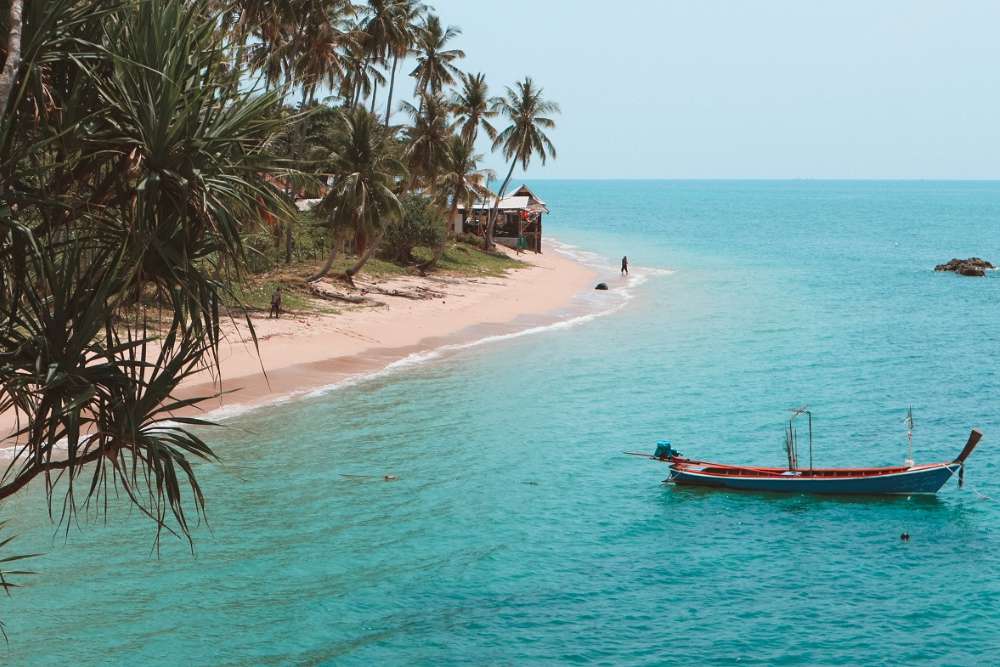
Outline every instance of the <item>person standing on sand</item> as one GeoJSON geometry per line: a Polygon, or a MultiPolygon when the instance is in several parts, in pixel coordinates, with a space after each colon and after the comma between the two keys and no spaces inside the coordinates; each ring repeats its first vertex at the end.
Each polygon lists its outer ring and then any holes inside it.
{"type": "Polygon", "coordinates": [[[629,275],[628,260],[627,256],[623,256],[621,264],[621,273],[624,277],[629,275]]]}
{"type": "Polygon", "coordinates": [[[278,286],[272,296],[271,301],[271,309],[268,318],[270,319],[272,316],[277,319],[280,315],[281,309],[281,287],[278,286]]]}

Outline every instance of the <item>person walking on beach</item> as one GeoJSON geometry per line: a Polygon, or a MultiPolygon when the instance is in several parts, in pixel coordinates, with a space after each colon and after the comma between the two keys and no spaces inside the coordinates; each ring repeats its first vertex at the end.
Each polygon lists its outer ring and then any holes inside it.
{"type": "Polygon", "coordinates": [[[268,318],[273,317],[278,319],[281,311],[281,287],[278,286],[272,296],[271,301],[271,309],[268,318]]]}
{"type": "Polygon", "coordinates": [[[627,256],[623,256],[621,263],[621,273],[624,277],[629,275],[628,260],[627,256]]]}

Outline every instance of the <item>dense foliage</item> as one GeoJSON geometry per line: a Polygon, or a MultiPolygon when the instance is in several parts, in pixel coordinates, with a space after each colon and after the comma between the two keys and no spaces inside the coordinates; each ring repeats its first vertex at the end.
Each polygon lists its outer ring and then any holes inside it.
{"type": "Polygon", "coordinates": [[[0,500],[41,477],[54,514],[68,521],[83,507],[103,510],[108,493],[122,493],[161,529],[189,537],[189,512],[203,513],[205,500],[193,464],[216,456],[192,427],[205,422],[174,414],[208,399],[178,392],[183,381],[205,372],[220,383],[218,356],[227,304],[237,303],[243,273],[297,260],[328,258],[310,280],[327,275],[339,251],[351,250],[357,258],[342,277],[349,282],[379,248],[397,261],[410,262],[414,246],[432,247],[437,260],[448,238],[446,221],[459,205],[489,195],[474,143],[481,128],[513,164],[555,155],[544,131],[555,108],[528,79],[503,98],[490,98],[484,76],[459,72],[463,52],[450,45],[461,34],[415,0],[373,0],[361,5],[345,0],[47,0],[0,0],[0,413],[15,415],[13,459],[0,476],[0,500]],[[408,125],[391,125],[398,65],[409,56],[415,58],[408,125]],[[500,114],[512,124],[498,134],[491,122],[500,114]],[[308,214],[295,209],[303,199],[317,203],[308,214]],[[386,96],[385,114],[375,106],[381,88],[386,96]]]}
{"type": "Polygon", "coordinates": [[[413,249],[419,246],[438,248],[444,243],[446,231],[442,224],[440,208],[428,197],[417,194],[411,194],[404,197],[402,203],[402,214],[398,223],[388,226],[381,248],[381,253],[384,257],[393,261],[406,264],[414,262],[413,249]]]}

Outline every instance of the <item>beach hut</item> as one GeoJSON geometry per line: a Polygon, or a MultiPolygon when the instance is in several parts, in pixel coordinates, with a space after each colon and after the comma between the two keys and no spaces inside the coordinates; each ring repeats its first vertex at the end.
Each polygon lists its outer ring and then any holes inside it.
{"type": "MultiPolygon", "coordinates": [[[[494,238],[497,243],[514,248],[520,248],[540,253],[542,240],[542,221],[543,215],[550,212],[545,202],[538,197],[527,185],[522,185],[499,201],[498,215],[494,231],[494,238]]],[[[481,234],[485,228],[491,211],[496,203],[496,198],[492,197],[488,199],[477,201],[470,208],[460,204],[452,221],[456,233],[468,233],[481,234]]]]}

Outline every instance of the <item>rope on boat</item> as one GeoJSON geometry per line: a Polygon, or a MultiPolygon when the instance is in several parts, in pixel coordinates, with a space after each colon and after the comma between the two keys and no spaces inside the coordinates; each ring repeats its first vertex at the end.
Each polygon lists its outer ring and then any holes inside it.
{"type": "Polygon", "coordinates": [[[981,493],[969,484],[969,489],[981,500],[988,500],[992,502],[993,498],[987,495],[981,493]]]}

